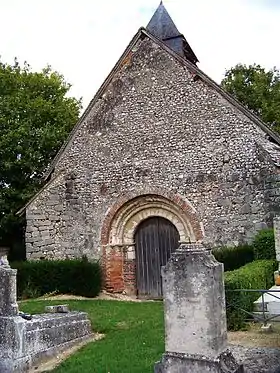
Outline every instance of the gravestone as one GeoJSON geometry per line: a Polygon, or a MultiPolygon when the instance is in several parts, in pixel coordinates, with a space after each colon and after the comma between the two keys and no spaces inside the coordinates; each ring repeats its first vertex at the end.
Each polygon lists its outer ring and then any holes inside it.
{"type": "Polygon", "coordinates": [[[33,315],[31,319],[23,319],[18,311],[16,288],[16,277],[17,271],[10,268],[7,258],[8,249],[4,248],[0,248],[0,373],[24,373],[28,371],[32,365],[48,357],[55,356],[61,352],[83,341],[87,341],[92,339],[91,325],[86,313],[82,312],[67,312],[64,305],[61,309],[62,313],[47,313],[39,315],[33,315]]]}
{"type": "Polygon", "coordinates": [[[200,373],[204,372],[215,373],[243,373],[243,367],[239,365],[227,347],[226,309],[225,304],[225,296],[223,278],[223,265],[217,262],[213,255],[201,245],[191,244],[184,244],[173,254],[166,266],[162,268],[164,302],[165,320],[165,353],[162,358],[155,366],[155,373],[200,373]]]}
{"type": "Polygon", "coordinates": [[[0,316],[16,316],[18,313],[18,308],[16,296],[16,277],[17,271],[10,268],[7,258],[8,248],[0,247],[0,316]]]}

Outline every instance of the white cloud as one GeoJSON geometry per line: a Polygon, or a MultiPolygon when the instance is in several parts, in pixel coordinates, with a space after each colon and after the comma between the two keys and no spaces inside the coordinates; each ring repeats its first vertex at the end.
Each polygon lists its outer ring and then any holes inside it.
{"type": "MultiPolygon", "coordinates": [[[[0,0],[1,7],[0,20],[1,46],[0,54],[4,61],[11,62],[16,55],[20,61],[27,60],[36,71],[49,64],[64,75],[73,86],[71,93],[77,97],[84,96],[84,106],[89,102],[139,27],[146,26],[158,4],[159,0],[104,0],[100,1],[88,0],[24,0],[0,0]]],[[[239,62],[246,63],[258,63],[268,68],[275,66],[280,67],[280,55],[278,49],[278,36],[280,32],[280,8],[278,0],[165,0],[164,3],[178,28],[186,37],[200,61],[199,67],[219,83],[225,70],[239,62]]]]}

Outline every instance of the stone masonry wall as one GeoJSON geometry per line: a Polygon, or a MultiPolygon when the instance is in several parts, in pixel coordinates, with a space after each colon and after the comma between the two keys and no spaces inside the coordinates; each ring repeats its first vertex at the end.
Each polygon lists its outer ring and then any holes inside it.
{"type": "Polygon", "coordinates": [[[277,177],[271,176],[277,172],[269,154],[264,150],[267,140],[263,132],[212,88],[201,81],[159,46],[144,37],[125,60],[104,94],[93,107],[72,140],[55,168],[52,181],[26,209],[27,221],[26,245],[28,258],[78,257],[84,254],[91,258],[98,258],[101,252],[100,233],[106,213],[122,194],[148,189],[161,189],[186,198],[195,209],[205,231],[204,243],[209,245],[236,244],[241,241],[250,240],[256,231],[270,223],[279,193],[277,177]]]}

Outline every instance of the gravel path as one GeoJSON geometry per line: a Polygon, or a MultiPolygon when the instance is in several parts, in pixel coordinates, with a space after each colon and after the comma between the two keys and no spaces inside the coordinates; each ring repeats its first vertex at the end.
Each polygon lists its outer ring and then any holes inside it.
{"type": "Polygon", "coordinates": [[[251,348],[240,346],[230,345],[230,349],[235,357],[239,362],[243,362],[244,366],[245,373],[280,373],[280,348],[251,348]]]}

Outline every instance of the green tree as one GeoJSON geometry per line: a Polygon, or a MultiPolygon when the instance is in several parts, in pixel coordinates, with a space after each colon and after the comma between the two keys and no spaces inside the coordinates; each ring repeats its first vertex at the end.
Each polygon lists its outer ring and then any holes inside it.
{"type": "Polygon", "coordinates": [[[239,64],[225,72],[225,76],[221,83],[221,85],[227,92],[231,94],[239,101],[249,109],[259,116],[262,120],[276,131],[280,133],[280,72],[275,68],[267,70],[256,64],[247,66],[245,65],[239,64]]]}
{"type": "Polygon", "coordinates": [[[64,77],[48,67],[39,72],[33,72],[27,62],[22,66],[15,60],[13,65],[6,64],[0,61],[0,201],[0,245],[16,246],[22,239],[22,220],[15,216],[15,212],[25,204],[29,198],[33,196],[40,186],[42,175],[77,120],[81,106],[81,101],[67,95],[71,86],[65,82],[64,77]]]}

